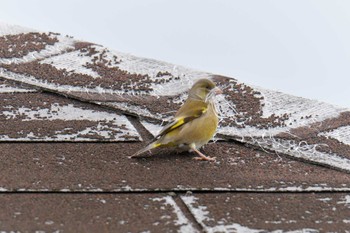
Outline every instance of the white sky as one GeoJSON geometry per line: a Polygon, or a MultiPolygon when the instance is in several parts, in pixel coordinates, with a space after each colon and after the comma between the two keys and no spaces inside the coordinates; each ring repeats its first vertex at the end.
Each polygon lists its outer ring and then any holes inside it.
{"type": "Polygon", "coordinates": [[[350,107],[350,1],[346,0],[198,0],[178,0],[174,1],[158,0],[101,0],[97,1],[71,0],[50,1],[44,0],[0,0],[0,20],[29,27],[72,35],[77,38],[101,44],[120,51],[131,53],[138,56],[153,58],[201,70],[234,77],[246,83],[335,104],[344,107],[350,107]]]}

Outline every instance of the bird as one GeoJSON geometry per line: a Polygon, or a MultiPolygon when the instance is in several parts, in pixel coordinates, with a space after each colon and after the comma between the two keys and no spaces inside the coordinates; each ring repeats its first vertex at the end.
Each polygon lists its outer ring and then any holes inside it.
{"type": "Polygon", "coordinates": [[[132,155],[131,158],[137,157],[147,151],[160,147],[178,147],[184,150],[188,150],[190,152],[195,152],[198,156],[193,158],[197,160],[210,161],[215,161],[216,157],[208,157],[198,150],[204,145],[207,144],[216,132],[218,125],[218,114],[215,107],[214,101],[214,97],[219,94],[222,94],[222,90],[216,86],[216,85],[211,79],[200,79],[195,82],[189,91],[187,99],[177,112],[173,118],[158,134],[149,144],[132,155]]]}

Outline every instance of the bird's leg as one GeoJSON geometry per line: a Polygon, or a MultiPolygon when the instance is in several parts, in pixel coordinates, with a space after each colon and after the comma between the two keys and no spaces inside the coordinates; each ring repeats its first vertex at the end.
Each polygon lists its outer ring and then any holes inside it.
{"type": "Polygon", "coordinates": [[[194,145],[191,145],[190,148],[200,156],[198,157],[194,157],[195,160],[210,161],[216,161],[216,157],[209,157],[200,152],[194,145]]]}

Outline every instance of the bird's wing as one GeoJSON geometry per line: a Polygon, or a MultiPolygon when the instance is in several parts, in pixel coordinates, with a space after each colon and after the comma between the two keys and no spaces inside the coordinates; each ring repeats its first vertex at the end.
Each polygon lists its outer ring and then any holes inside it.
{"type": "Polygon", "coordinates": [[[156,137],[156,139],[172,131],[177,128],[178,128],[191,121],[201,116],[207,111],[207,107],[199,107],[199,108],[191,110],[184,112],[180,115],[175,117],[172,121],[165,126],[164,127],[159,133],[156,137]]]}

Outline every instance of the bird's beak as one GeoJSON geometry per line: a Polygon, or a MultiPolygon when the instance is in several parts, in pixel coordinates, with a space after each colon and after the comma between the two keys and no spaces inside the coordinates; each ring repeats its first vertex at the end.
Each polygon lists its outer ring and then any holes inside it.
{"type": "Polygon", "coordinates": [[[212,90],[215,94],[216,95],[218,95],[223,93],[223,92],[220,88],[216,87],[212,90]]]}

